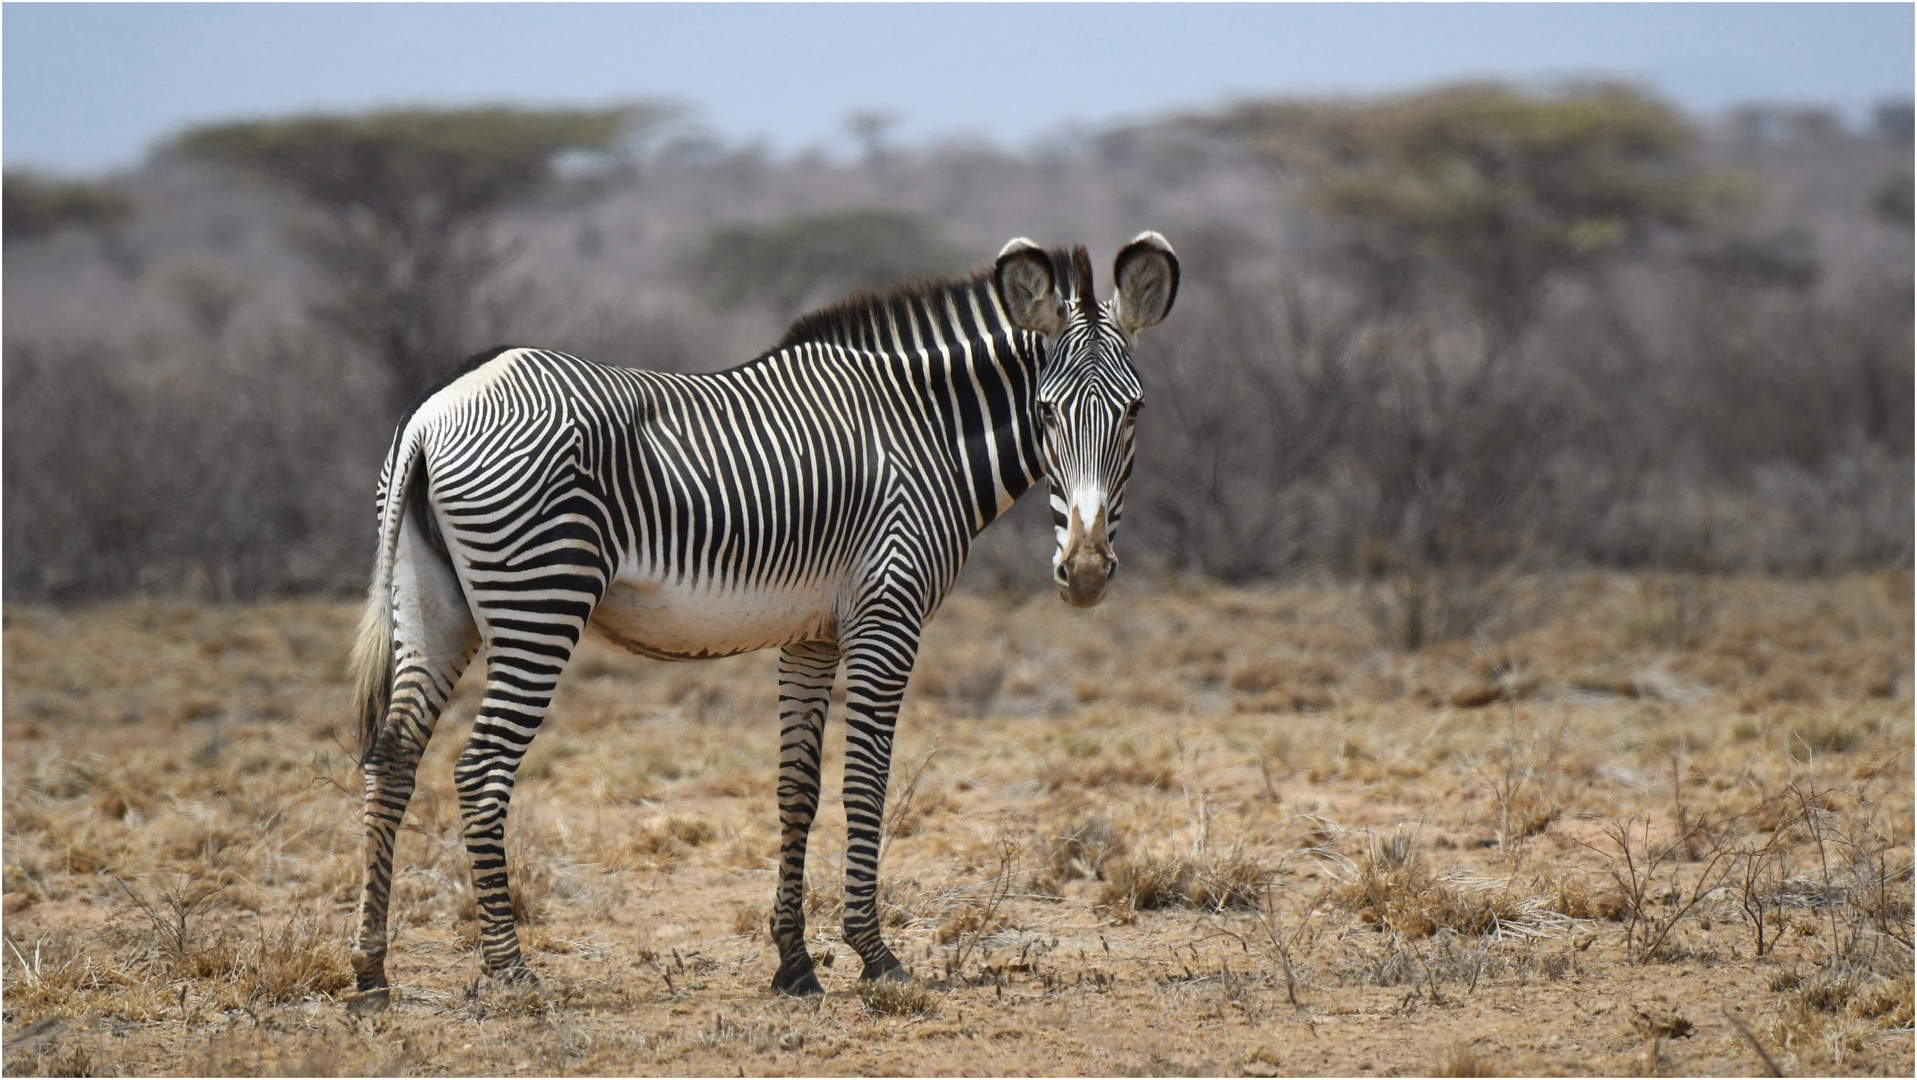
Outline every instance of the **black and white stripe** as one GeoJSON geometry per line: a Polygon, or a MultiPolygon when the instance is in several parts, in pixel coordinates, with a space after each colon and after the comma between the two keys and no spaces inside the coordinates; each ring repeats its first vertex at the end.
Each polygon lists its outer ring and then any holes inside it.
{"type": "Polygon", "coordinates": [[[1161,237],[1146,233],[1118,257],[1119,296],[1097,305],[1085,250],[1045,252],[1022,240],[1009,244],[994,267],[965,279],[861,296],[798,320],[771,353],[723,373],[682,375],[610,368],[549,351],[507,348],[477,357],[418,403],[396,432],[378,494],[381,549],[356,652],[366,788],[365,890],[353,958],[364,1000],[382,1002],[393,840],[413,788],[417,764],[455,682],[475,654],[485,658],[485,697],[454,773],[479,906],[481,948],[488,970],[508,978],[529,978],[516,940],[507,885],[504,832],[515,772],[546,714],[561,672],[588,627],[636,654],[679,660],[780,647],[782,862],[771,932],[782,956],[775,991],[819,992],[803,939],[803,873],[807,834],[819,803],[821,740],[832,680],[846,667],[846,940],[865,960],[865,978],[904,974],[879,934],[876,906],[878,845],[894,726],[924,622],[954,584],[974,538],[1042,475],[1052,480],[1063,593],[1078,604],[1094,568],[1101,592],[1131,457],[1139,384],[1130,362],[1131,334],[1169,311],[1177,264],[1161,237]]]}

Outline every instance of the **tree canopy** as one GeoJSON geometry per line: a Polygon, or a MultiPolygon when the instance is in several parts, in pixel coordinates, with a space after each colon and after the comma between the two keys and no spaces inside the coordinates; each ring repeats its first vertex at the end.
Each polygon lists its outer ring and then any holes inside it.
{"type": "Polygon", "coordinates": [[[485,343],[471,340],[474,302],[479,289],[511,260],[513,251],[492,237],[488,224],[496,211],[535,194],[555,179],[555,162],[568,153],[606,153],[671,111],[661,106],[632,105],[608,108],[531,110],[505,107],[394,110],[356,116],[314,116],[214,125],[191,129],[172,142],[166,152],[254,175],[297,195],[328,217],[327,228],[300,231],[296,237],[331,286],[331,294],[314,305],[315,315],[382,359],[391,375],[394,407],[402,407],[465,352],[485,343]]]}
{"type": "Polygon", "coordinates": [[[133,215],[133,202],[113,184],[66,181],[43,178],[27,172],[7,170],[0,186],[0,203],[4,203],[3,218],[4,238],[8,242],[43,238],[68,227],[103,229],[118,225],[133,215]]]}
{"type": "Polygon", "coordinates": [[[362,209],[380,221],[396,226],[412,224],[423,211],[458,220],[486,213],[531,194],[552,179],[554,160],[566,152],[604,152],[617,146],[631,132],[659,114],[652,106],[626,106],[585,110],[534,110],[500,107],[454,110],[408,109],[353,116],[316,116],[204,126],[187,131],[172,144],[178,154],[260,175],[330,210],[362,209]]]}
{"type": "Polygon", "coordinates": [[[1477,306],[1501,332],[1515,331],[1529,318],[1545,281],[1553,272],[1588,264],[1658,226],[1689,223],[1697,194],[1684,158],[1692,137],[1675,110],[1630,88],[1612,85],[1584,87],[1551,97],[1528,96],[1497,85],[1464,85],[1386,103],[1252,102],[1197,124],[1243,138],[1256,153],[1287,174],[1303,177],[1312,202],[1351,225],[1363,252],[1384,265],[1409,259],[1434,260],[1459,274],[1477,306]]]}

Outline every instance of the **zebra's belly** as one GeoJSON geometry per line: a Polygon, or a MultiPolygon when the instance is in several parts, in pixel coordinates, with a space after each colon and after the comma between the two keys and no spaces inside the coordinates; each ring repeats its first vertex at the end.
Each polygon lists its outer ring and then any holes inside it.
{"type": "Polygon", "coordinates": [[[836,624],[836,589],[829,583],[785,589],[684,584],[617,577],[595,611],[590,627],[607,640],[629,652],[658,659],[694,659],[726,656],[831,636],[836,624]]]}

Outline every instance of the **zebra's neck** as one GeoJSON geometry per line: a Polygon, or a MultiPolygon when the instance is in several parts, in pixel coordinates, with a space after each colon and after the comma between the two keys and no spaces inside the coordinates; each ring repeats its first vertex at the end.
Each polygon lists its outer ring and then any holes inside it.
{"type": "Polygon", "coordinates": [[[1044,346],[1041,338],[1011,326],[984,271],[960,281],[941,280],[904,286],[883,294],[863,293],[794,321],[778,346],[782,350],[814,345],[834,346],[869,356],[890,370],[905,392],[900,399],[927,438],[942,445],[954,469],[955,493],[970,504],[974,535],[1011,506],[1042,475],[1035,402],[1044,346]]]}

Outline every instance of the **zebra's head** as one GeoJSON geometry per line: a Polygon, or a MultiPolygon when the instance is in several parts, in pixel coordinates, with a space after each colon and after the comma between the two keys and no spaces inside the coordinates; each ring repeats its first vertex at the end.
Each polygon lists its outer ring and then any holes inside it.
{"type": "Polygon", "coordinates": [[[1135,333],[1162,320],[1170,311],[1179,283],[1179,262],[1165,238],[1148,230],[1121,249],[1114,264],[1116,293],[1101,305],[1093,295],[1092,269],[1085,248],[1049,253],[1023,237],[1009,242],[997,258],[993,281],[1007,315],[1017,327],[1044,336],[1046,348],[1034,410],[1041,458],[1048,481],[1057,543],[1053,560],[1054,579],[1065,602],[1079,608],[1098,604],[1118,563],[1111,543],[1122,513],[1123,493],[1132,468],[1134,425],[1142,404],[1142,390],[1131,360],[1135,333]]]}

